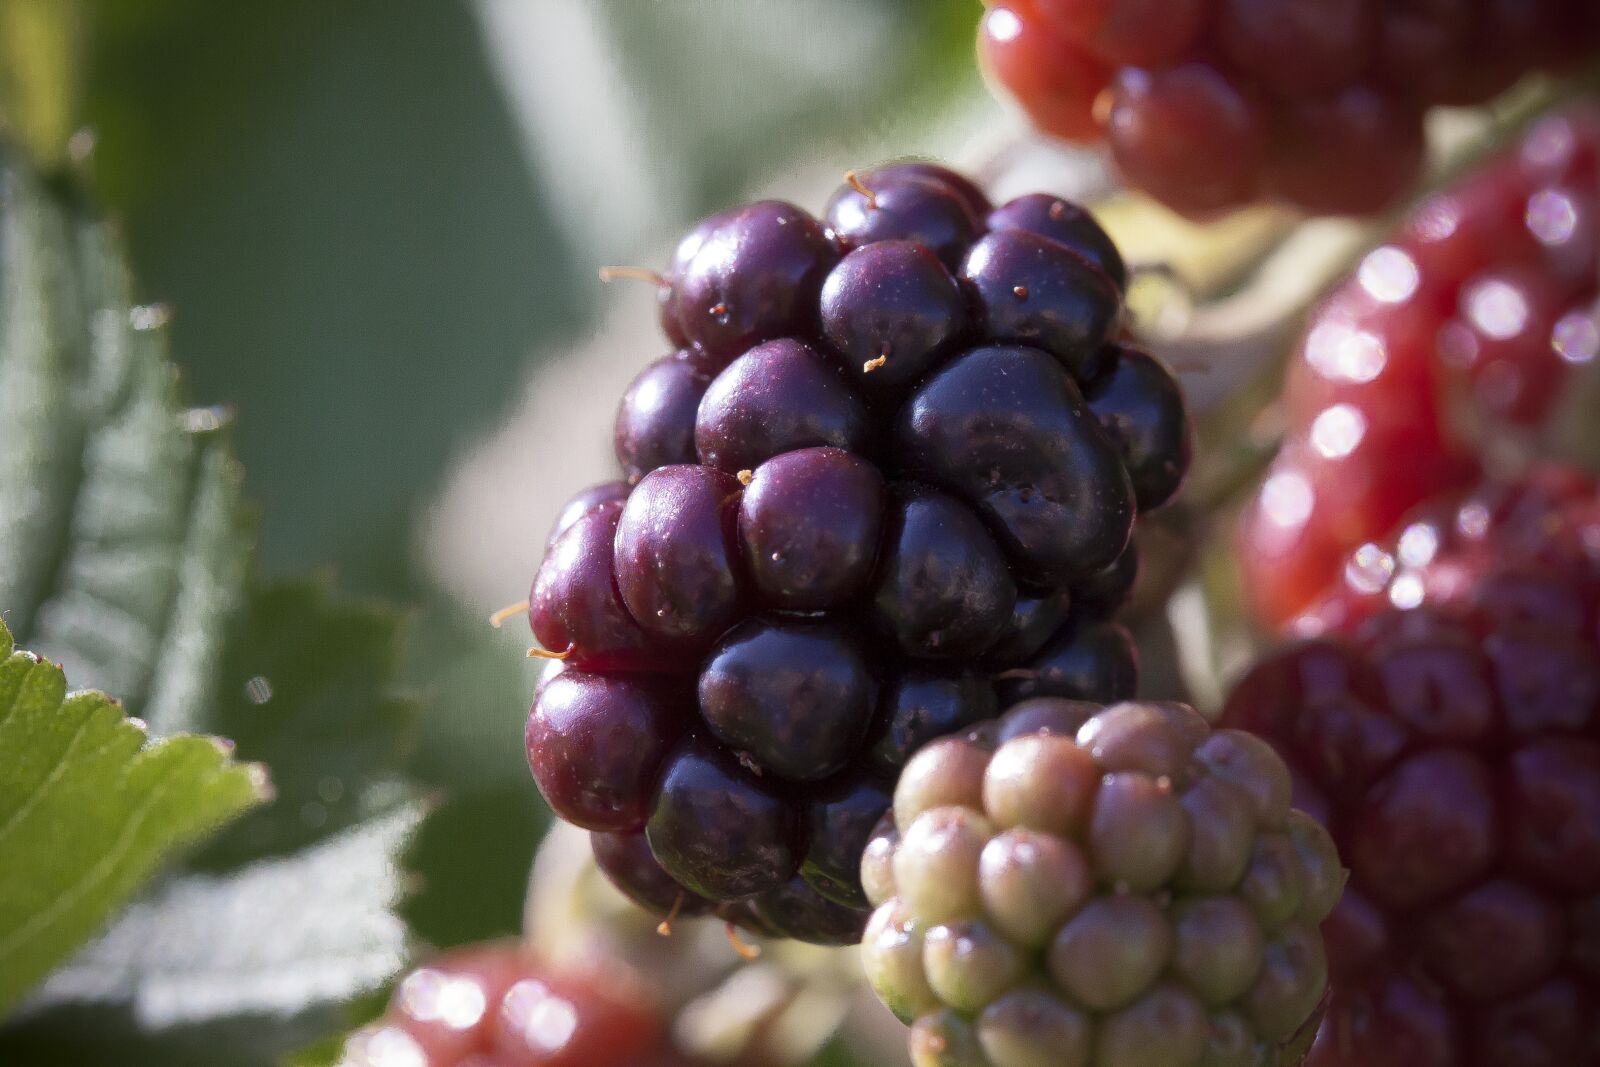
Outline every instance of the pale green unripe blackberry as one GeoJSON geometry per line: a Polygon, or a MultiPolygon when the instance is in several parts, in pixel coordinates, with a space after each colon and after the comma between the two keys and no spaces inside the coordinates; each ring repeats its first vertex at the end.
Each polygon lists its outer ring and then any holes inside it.
{"type": "Polygon", "coordinates": [[[1331,840],[1316,822],[1289,808],[1290,775],[1273,750],[1249,735],[1211,728],[1184,705],[1126,703],[1103,709],[1079,702],[1040,698],[1020,704],[999,722],[927,746],[907,763],[893,806],[866,849],[861,878],[876,911],[862,948],[868,979],[885,1003],[912,1026],[910,1049],[916,1067],[1293,1067],[1323,996],[1328,970],[1318,925],[1338,901],[1345,877],[1331,840]]]}

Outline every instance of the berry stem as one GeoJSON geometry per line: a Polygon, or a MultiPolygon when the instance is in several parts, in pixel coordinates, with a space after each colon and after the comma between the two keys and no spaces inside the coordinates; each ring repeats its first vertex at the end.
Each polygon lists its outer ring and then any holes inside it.
{"type": "Polygon", "coordinates": [[[525,599],[505,606],[490,614],[489,621],[491,626],[497,629],[501,628],[505,621],[517,615],[525,613],[530,610],[530,601],[525,599]]]}
{"type": "Polygon", "coordinates": [[[600,280],[607,283],[617,280],[629,280],[649,282],[660,288],[666,288],[669,283],[663,274],[652,269],[625,265],[601,266],[597,272],[600,280]]]}
{"type": "Polygon", "coordinates": [[[736,925],[730,921],[724,925],[727,939],[736,954],[742,959],[748,962],[758,959],[761,955],[761,949],[743,940],[736,925]]]}
{"type": "Polygon", "coordinates": [[[877,210],[879,206],[877,195],[871,188],[867,186],[855,170],[846,171],[845,178],[846,183],[863,196],[866,201],[869,210],[877,210]]]}
{"type": "Polygon", "coordinates": [[[569,645],[566,649],[559,652],[554,652],[535,646],[530,647],[527,651],[527,658],[558,660],[567,660],[575,650],[575,646],[569,645]]]}

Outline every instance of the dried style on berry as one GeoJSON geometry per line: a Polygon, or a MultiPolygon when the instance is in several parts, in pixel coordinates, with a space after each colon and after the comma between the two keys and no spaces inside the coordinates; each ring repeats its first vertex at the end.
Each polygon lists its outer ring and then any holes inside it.
{"type": "Polygon", "coordinates": [[[530,595],[530,623],[542,646],[562,659],[542,685],[527,728],[530,765],[556,814],[593,832],[597,859],[624,892],[659,914],[712,911],[760,933],[835,944],[857,941],[866,916],[858,860],[901,766],[922,742],[995,715],[1002,702],[1040,694],[1109,701],[1133,695],[1133,645],[1111,618],[1138,569],[1129,538],[1138,512],[1161,506],[1177,491],[1189,461],[1189,427],[1177,384],[1157,360],[1126,344],[1121,327],[1125,269],[1114,245],[1082,209],[1051,196],[1027,196],[995,210],[968,180],[933,164],[899,162],[850,176],[818,220],[790,204],[764,201],[709,218],[682,239],[661,282],[661,325],[678,352],[647,367],[624,396],[614,434],[625,481],[587,489],[564,511],[530,595]]]}
{"type": "Polygon", "coordinates": [[[876,906],[861,948],[869,981],[888,1007],[911,1026],[911,1052],[916,1067],[1253,1067],[1285,1063],[1280,1053],[1308,1033],[1325,990],[1326,960],[1318,925],[1336,905],[1345,877],[1331,839],[1316,821],[1290,807],[1290,772],[1265,743],[1235,730],[1212,730],[1197,712],[1181,704],[1124,703],[1110,707],[1046,697],[1021,703],[1001,719],[928,745],[911,760],[896,787],[893,806],[863,855],[862,881],[876,906]]]}
{"type": "Polygon", "coordinates": [[[1259,733],[1279,750],[1294,772],[1296,801],[1328,827],[1353,871],[1350,889],[1325,926],[1333,994],[1307,1067],[1595,1067],[1600,1061],[1592,1030],[1600,1002],[1600,603],[1600,492],[1591,476],[1547,467],[1514,484],[1491,484],[1413,519],[1390,547],[1357,562],[1352,582],[1321,606],[1315,620],[1334,634],[1285,648],[1257,666],[1232,694],[1222,722],[1259,733]]]}
{"type": "Polygon", "coordinates": [[[1482,104],[1534,71],[1563,71],[1600,52],[1600,8],[1587,0],[1117,0],[990,0],[979,34],[979,55],[991,80],[1018,102],[1039,130],[1073,142],[1105,141],[1126,181],[1180,212],[1201,217],[1261,199],[1281,200],[1318,214],[1371,214],[1392,205],[1413,186],[1423,163],[1423,117],[1433,105],[1482,104]]]}

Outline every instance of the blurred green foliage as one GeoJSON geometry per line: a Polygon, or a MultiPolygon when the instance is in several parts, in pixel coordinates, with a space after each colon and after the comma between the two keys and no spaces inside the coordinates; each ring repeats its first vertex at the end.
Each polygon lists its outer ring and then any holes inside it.
{"type": "MultiPolygon", "coordinates": [[[[516,930],[526,869],[547,816],[527,775],[519,741],[534,672],[418,575],[412,558],[416,513],[433,498],[455,452],[503,418],[531,363],[580,339],[596,312],[590,258],[541,179],[540,160],[563,145],[525,142],[525,128],[496,78],[473,3],[463,0],[282,0],[270,5],[220,5],[199,0],[84,0],[81,46],[60,50],[60,70],[82,73],[81,93],[63,73],[48,92],[54,137],[82,122],[96,135],[88,172],[124,230],[143,298],[172,307],[171,338],[191,401],[232,405],[248,495],[261,506],[260,567],[268,577],[333,564],[343,585],[422,603],[402,671],[432,702],[410,770],[447,801],[412,849],[420,887],[409,914],[423,938],[442,944],[516,930]]],[[[834,6],[843,17],[792,39],[700,39],[723,3],[747,32],[765,21],[760,3],[732,0],[684,6],[647,0],[592,0],[587,13],[607,29],[615,61],[646,108],[652,151],[673,154],[674,192],[655,232],[639,235],[643,251],[814,146],[873,143],[914,115],[932,115],[970,83],[975,0],[862,0],[834,6]],[[819,70],[855,24],[887,28],[892,47],[857,69],[808,80],[795,72],[819,70]],[[718,63],[684,62],[686,50],[710,48],[718,63]],[[774,69],[775,52],[798,61],[774,69]]],[[[0,0],[0,12],[50,6],[53,0],[0,0]]],[[[806,27],[787,0],[761,0],[806,27]]]]}

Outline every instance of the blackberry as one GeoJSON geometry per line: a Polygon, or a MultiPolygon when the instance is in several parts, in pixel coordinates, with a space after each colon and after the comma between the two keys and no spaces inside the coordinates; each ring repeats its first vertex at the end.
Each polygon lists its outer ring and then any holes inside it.
{"type": "Polygon", "coordinates": [[[1600,109],[1588,103],[1539,119],[1510,147],[1427,200],[1314,311],[1285,379],[1286,442],[1244,517],[1241,577],[1257,617],[1284,629],[1342,580],[1339,567],[1360,547],[1390,536],[1406,513],[1432,497],[1469,486],[1479,473],[1483,433],[1463,433],[1461,426],[1539,429],[1576,373],[1592,372],[1600,353],[1600,229],[1596,158],[1600,151],[1600,109]]]}
{"type": "Polygon", "coordinates": [[[1294,772],[1296,800],[1328,826],[1351,867],[1351,888],[1325,924],[1334,993],[1307,1067],[1387,1065],[1498,1067],[1544,1064],[1596,1067],[1591,1021],[1600,1003],[1600,958],[1594,953],[1596,901],[1600,901],[1600,624],[1600,495],[1592,478],[1547,468],[1514,485],[1486,486],[1457,504],[1406,526],[1401,568],[1371,594],[1347,600],[1322,618],[1332,633],[1282,648],[1257,665],[1230,696],[1222,722],[1257,732],[1280,751],[1294,772]]]}
{"type": "Polygon", "coordinates": [[[1125,180],[1181,212],[1202,218],[1261,199],[1280,200],[1318,214],[1378,214],[1405,195],[1422,169],[1424,117],[1431,106],[1484,103],[1529,73],[1562,70],[1600,52],[1600,14],[1584,0],[1217,0],[989,0],[979,33],[979,53],[988,75],[1044,133],[1079,143],[1105,142],[1125,180]]]}
{"type": "Polygon", "coordinates": [[[892,810],[864,851],[862,881],[875,905],[861,948],[868,980],[885,1004],[912,1027],[910,1048],[917,1067],[1190,1067],[1279,1063],[1280,1050],[1311,1031],[1327,978],[1320,924],[1339,900],[1344,878],[1332,840],[1312,818],[1290,808],[1290,772],[1266,744],[1236,730],[1212,730],[1198,713],[1183,705],[1126,703],[1109,706],[1042,697],[1020,704],[1000,719],[930,744],[911,759],[896,788],[892,810]]]}
{"type": "Polygon", "coordinates": [[[338,1067],[475,1067],[484,1063],[514,1067],[688,1067],[687,1062],[669,1050],[663,1017],[649,989],[637,975],[617,968],[555,970],[529,957],[521,945],[492,943],[453,951],[409,973],[400,981],[384,1017],[354,1034],[346,1041],[338,1067]]]}
{"type": "Polygon", "coordinates": [[[716,215],[683,237],[663,278],[662,325],[676,352],[646,367],[623,398],[614,432],[623,479],[582,493],[564,510],[530,597],[530,622],[542,647],[559,660],[537,693],[526,738],[533,775],[557,815],[593,832],[597,861],[627,895],[656,913],[711,910],[760,933],[828,943],[857,940],[867,912],[858,861],[904,764],[924,742],[992,718],[1009,702],[1038,693],[1110,701],[1133,695],[1137,669],[1127,632],[1108,621],[1128,595],[1138,564],[1129,539],[1137,512],[1170,499],[1189,464],[1189,424],[1175,381],[1159,362],[1121,342],[1125,268],[1114,245],[1082,209],[1052,196],[1029,196],[995,208],[969,180],[934,164],[901,161],[853,174],[830,202],[824,224],[791,205],[768,201],[716,215]]]}

